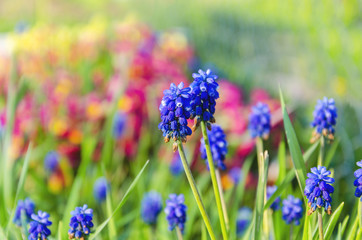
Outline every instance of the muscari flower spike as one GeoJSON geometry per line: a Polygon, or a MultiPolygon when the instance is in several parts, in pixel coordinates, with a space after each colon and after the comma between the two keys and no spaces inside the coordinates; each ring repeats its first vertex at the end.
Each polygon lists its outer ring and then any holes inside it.
{"type": "Polygon", "coordinates": [[[318,100],[313,113],[314,117],[314,121],[310,124],[315,128],[311,142],[313,142],[318,139],[321,135],[326,136],[329,140],[333,140],[334,138],[335,129],[337,114],[337,109],[335,105],[335,102],[333,98],[328,99],[327,97],[324,97],[323,100],[318,100]]]}
{"type": "Polygon", "coordinates": [[[246,207],[243,207],[238,210],[237,221],[236,228],[237,226],[237,236],[240,237],[244,234],[245,231],[248,227],[252,219],[252,211],[250,208],[246,207]]]}
{"type": "Polygon", "coordinates": [[[80,240],[87,239],[87,238],[91,232],[92,227],[94,226],[92,220],[93,222],[93,210],[89,208],[85,203],[82,207],[76,207],[74,211],[71,212],[72,218],[71,216],[69,227],[70,225],[70,228],[68,232],[69,239],[82,239],[80,240]]]}
{"type": "Polygon", "coordinates": [[[126,123],[127,119],[125,114],[122,112],[117,112],[114,117],[113,120],[112,133],[114,138],[116,139],[120,139],[122,136],[124,132],[126,127],[126,123]]]}
{"type": "Polygon", "coordinates": [[[108,190],[109,190],[109,185],[106,178],[104,177],[100,177],[95,181],[93,189],[93,193],[95,198],[98,202],[102,202],[106,199],[108,190]]]}
{"type": "MultiPolygon", "coordinates": [[[[213,125],[212,129],[207,131],[208,136],[210,144],[211,152],[213,157],[214,163],[215,166],[222,170],[223,170],[227,169],[224,163],[225,157],[228,151],[227,146],[226,136],[224,132],[221,127],[217,125],[213,125]]],[[[206,160],[207,158],[207,157],[204,138],[202,138],[200,147],[201,157],[206,160]]],[[[206,162],[208,165],[207,160],[206,162]]]]}
{"type": "Polygon", "coordinates": [[[358,167],[360,167],[359,169],[354,172],[354,177],[355,175],[356,179],[354,182],[354,186],[356,187],[355,194],[356,197],[360,198],[360,201],[362,201],[361,194],[362,196],[362,160],[361,160],[356,163],[358,167]]]}
{"type": "Polygon", "coordinates": [[[180,158],[179,154],[175,154],[171,162],[169,167],[170,171],[171,172],[173,176],[177,176],[181,174],[184,171],[181,159],[180,158]]]}
{"type": "MultiPolygon", "coordinates": [[[[278,196],[272,204],[271,204],[270,208],[274,211],[278,210],[280,208],[280,204],[281,200],[280,195],[279,198],[278,196]]],[[[268,186],[266,191],[267,199],[268,199],[274,194],[277,189],[277,186],[268,186]]]]}
{"type": "Polygon", "coordinates": [[[308,200],[308,204],[310,208],[307,214],[311,214],[318,208],[324,208],[327,213],[331,215],[331,203],[332,199],[330,195],[334,192],[334,188],[329,184],[332,184],[336,181],[331,177],[327,177],[332,173],[323,166],[319,166],[311,168],[311,173],[306,174],[308,177],[306,181],[306,186],[304,192],[308,200]]]}
{"type": "Polygon", "coordinates": [[[22,226],[22,215],[23,213],[25,223],[29,223],[29,222],[31,219],[31,215],[34,213],[35,209],[35,205],[33,201],[29,198],[24,199],[26,200],[19,200],[17,205],[13,221],[18,227],[22,226]]]}
{"type": "Polygon", "coordinates": [[[289,194],[287,198],[283,200],[282,213],[282,219],[288,224],[294,223],[295,225],[299,225],[300,223],[300,219],[302,218],[303,214],[303,209],[302,204],[303,206],[302,200],[291,195],[290,196],[289,194]]]}
{"type": "MultiPolygon", "coordinates": [[[[190,104],[191,98],[190,93],[191,89],[188,87],[184,88],[184,84],[182,82],[177,86],[172,83],[170,89],[164,90],[164,96],[159,107],[161,115],[161,123],[157,126],[163,133],[164,139],[167,144],[172,137],[174,141],[180,140],[185,143],[187,139],[187,136],[192,134],[192,130],[187,126],[188,122],[187,121],[190,117],[191,106],[190,104]]],[[[173,146],[173,150],[176,151],[177,149],[177,143],[175,142],[173,146]]]]}
{"type": "Polygon", "coordinates": [[[51,173],[55,171],[58,168],[59,164],[59,158],[60,158],[59,154],[55,151],[52,151],[48,152],[44,159],[44,165],[45,169],[49,171],[51,173]]]}
{"type": "Polygon", "coordinates": [[[271,114],[268,105],[260,102],[258,102],[254,107],[253,105],[251,112],[249,116],[249,123],[248,128],[250,132],[252,138],[261,137],[259,138],[267,139],[269,135],[271,127],[271,114]]]}
{"type": "Polygon", "coordinates": [[[32,221],[30,223],[29,234],[28,239],[31,240],[46,240],[51,235],[51,231],[47,228],[53,223],[49,220],[49,214],[45,212],[41,211],[38,211],[38,214],[32,214],[31,217],[32,221]]]}
{"type": "Polygon", "coordinates": [[[186,212],[187,208],[185,204],[184,203],[184,195],[182,194],[178,195],[174,194],[170,194],[168,199],[166,201],[166,207],[164,211],[165,212],[167,216],[166,217],[168,221],[169,225],[169,230],[172,231],[175,227],[179,227],[179,228],[183,234],[186,218],[186,212]]]}
{"type": "Polygon", "coordinates": [[[143,198],[141,204],[141,215],[144,222],[151,225],[156,224],[158,216],[162,210],[163,206],[162,205],[162,199],[161,195],[157,192],[156,191],[153,191],[146,193],[143,198]]]}
{"type": "Polygon", "coordinates": [[[193,127],[194,132],[199,125],[201,121],[204,121],[209,129],[211,129],[211,123],[215,122],[214,114],[215,112],[216,101],[219,97],[218,89],[219,85],[216,81],[218,76],[212,73],[210,69],[204,71],[200,69],[197,73],[193,73],[192,76],[194,79],[190,86],[192,90],[191,91],[192,100],[191,101],[192,112],[191,118],[194,119],[195,117],[195,123],[193,127]]]}

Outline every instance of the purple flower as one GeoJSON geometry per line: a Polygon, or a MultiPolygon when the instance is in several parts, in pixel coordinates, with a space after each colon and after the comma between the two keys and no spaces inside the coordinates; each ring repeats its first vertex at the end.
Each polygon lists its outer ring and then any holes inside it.
{"type": "Polygon", "coordinates": [[[240,181],[242,177],[241,174],[241,168],[237,167],[234,167],[230,169],[228,174],[231,179],[236,186],[240,181]]]}
{"type": "Polygon", "coordinates": [[[174,194],[170,194],[168,199],[166,201],[166,207],[164,211],[166,213],[166,217],[168,221],[169,225],[169,229],[170,231],[174,229],[175,227],[179,227],[182,233],[184,230],[184,225],[186,221],[186,212],[187,208],[185,204],[184,203],[184,195],[182,194],[178,195],[174,194]]]}
{"type": "Polygon", "coordinates": [[[267,139],[269,135],[271,127],[271,115],[270,110],[267,104],[265,104],[260,102],[253,106],[251,112],[249,116],[249,124],[248,128],[250,132],[252,138],[260,137],[261,138],[267,139]]]}
{"type": "Polygon", "coordinates": [[[93,189],[93,193],[95,198],[98,202],[102,202],[106,199],[108,190],[109,189],[109,185],[106,178],[104,177],[100,177],[95,181],[93,189]]]}
{"type": "Polygon", "coordinates": [[[169,168],[172,174],[172,175],[176,176],[181,174],[183,171],[183,167],[180,157],[178,153],[175,153],[173,158],[172,160],[169,168]]]}
{"type": "Polygon", "coordinates": [[[59,158],[60,158],[59,154],[55,151],[49,151],[45,157],[44,161],[44,165],[45,169],[52,173],[53,172],[58,168],[59,164],[59,158]]]}
{"type": "Polygon", "coordinates": [[[192,128],[196,129],[201,121],[209,122],[214,123],[215,121],[214,115],[215,111],[216,101],[219,97],[218,89],[219,85],[216,81],[218,76],[212,73],[210,69],[206,70],[206,72],[200,69],[197,73],[193,73],[192,76],[194,79],[190,86],[192,90],[191,93],[192,99],[191,103],[192,111],[192,118],[195,118],[195,126],[192,128]]]}
{"type": "Polygon", "coordinates": [[[13,221],[17,226],[22,226],[22,212],[23,214],[25,223],[29,223],[29,222],[31,219],[31,215],[34,213],[35,209],[35,205],[33,201],[29,198],[27,198],[23,201],[24,200],[19,200],[17,205],[13,221]]]}
{"type": "Polygon", "coordinates": [[[294,223],[295,225],[299,225],[300,223],[300,219],[302,218],[303,214],[302,200],[294,197],[295,196],[290,195],[285,199],[283,200],[282,213],[282,217],[284,221],[288,224],[294,223]]]}
{"type": "Polygon", "coordinates": [[[154,191],[152,191],[145,194],[142,200],[141,207],[141,215],[144,222],[148,224],[156,224],[158,216],[162,210],[163,206],[162,205],[162,198],[160,194],[154,191]]]}
{"type": "Polygon", "coordinates": [[[69,232],[68,230],[69,239],[86,239],[89,235],[93,226],[93,210],[89,208],[85,203],[82,207],[76,207],[75,210],[71,212],[72,217],[71,217],[69,226],[70,226],[69,232]]]}
{"type": "Polygon", "coordinates": [[[51,232],[48,228],[52,223],[49,219],[49,214],[45,212],[39,211],[38,210],[38,214],[32,214],[31,217],[32,221],[30,222],[29,235],[28,239],[31,240],[37,240],[42,239],[40,240],[45,240],[50,236],[51,232]]]}
{"type": "Polygon", "coordinates": [[[354,172],[354,177],[355,175],[356,179],[354,182],[354,186],[356,187],[355,194],[356,197],[360,198],[360,201],[362,201],[361,194],[362,196],[362,160],[360,160],[360,161],[356,163],[358,167],[361,167],[354,172]]]}
{"type": "MultiPolygon", "coordinates": [[[[275,211],[279,209],[280,208],[280,204],[281,198],[279,197],[278,196],[272,204],[271,204],[270,208],[275,211]]],[[[274,194],[277,189],[277,186],[268,186],[267,189],[266,193],[267,195],[267,199],[268,199],[274,194]]]]}
{"type": "Polygon", "coordinates": [[[252,219],[252,211],[250,208],[246,207],[243,207],[238,210],[237,221],[237,236],[240,237],[244,234],[245,231],[248,227],[252,219]]]}
{"type": "MultiPolygon", "coordinates": [[[[187,136],[192,134],[192,130],[187,126],[188,122],[187,121],[191,116],[190,112],[191,108],[190,103],[191,98],[190,93],[191,89],[189,87],[185,88],[182,82],[177,86],[172,83],[169,89],[165,90],[159,109],[161,114],[161,123],[157,126],[163,133],[164,139],[167,143],[172,137],[174,141],[179,140],[186,142],[187,136]]],[[[174,144],[174,152],[177,148],[177,144],[174,144]]]]}
{"type": "MultiPolygon", "coordinates": [[[[224,163],[225,157],[228,151],[227,146],[226,136],[223,131],[221,127],[217,125],[213,125],[211,131],[207,130],[211,151],[215,166],[222,170],[223,170],[227,169],[224,163]]],[[[207,159],[206,149],[205,144],[204,138],[202,138],[200,147],[201,157],[206,160],[207,159]]],[[[208,165],[207,160],[206,162],[208,165]]]]}
{"type": "Polygon", "coordinates": [[[311,168],[311,173],[306,174],[308,177],[306,181],[306,186],[304,192],[308,200],[308,204],[311,209],[308,212],[308,214],[312,214],[317,208],[324,208],[329,215],[331,212],[331,203],[332,199],[330,195],[334,192],[334,188],[329,184],[332,184],[336,181],[332,178],[328,176],[332,173],[329,171],[327,171],[326,167],[322,166],[318,166],[318,168],[316,167],[311,168]]]}
{"type": "Polygon", "coordinates": [[[318,100],[313,115],[314,115],[314,119],[312,123],[311,124],[315,129],[314,135],[312,139],[313,140],[317,139],[321,135],[328,136],[329,139],[333,140],[334,136],[335,130],[334,126],[336,125],[337,112],[337,108],[336,108],[334,99],[332,98],[328,99],[327,97],[324,97],[323,100],[318,100]]]}
{"type": "Polygon", "coordinates": [[[112,134],[113,132],[113,137],[116,139],[120,139],[122,136],[125,130],[127,120],[126,115],[122,112],[117,112],[114,117],[113,121],[113,125],[112,130],[113,128],[112,134]]]}

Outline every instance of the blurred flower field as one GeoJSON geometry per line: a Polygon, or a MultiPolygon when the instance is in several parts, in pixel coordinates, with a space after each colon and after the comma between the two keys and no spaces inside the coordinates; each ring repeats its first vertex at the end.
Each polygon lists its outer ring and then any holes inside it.
{"type": "MultiPolygon", "coordinates": [[[[303,1],[302,8],[290,22],[291,13],[276,17],[268,0],[258,11],[253,8],[259,4],[234,2],[224,5],[214,0],[204,8],[209,12],[199,17],[189,3],[166,3],[158,8],[148,1],[143,4],[127,2],[119,4],[122,12],[138,12],[115,18],[113,11],[108,18],[99,14],[84,22],[69,14],[74,24],[52,23],[42,8],[37,12],[40,22],[16,22],[11,31],[4,22],[0,27],[6,29],[0,36],[0,239],[269,239],[362,239],[362,157],[361,52],[358,10],[345,3],[343,12],[336,7],[328,9],[316,4],[316,9],[324,14],[316,25],[308,7],[309,1],[303,1]],[[170,21],[160,20],[160,16],[166,16],[170,21]],[[328,38],[320,37],[321,29],[328,38]],[[339,13],[333,22],[333,13],[339,13]],[[236,6],[246,8],[237,11],[236,6]]],[[[98,7],[100,12],[109,10],[107,3],[92,1],[88,7],[82,2],[79,12],[86,12],[98,7]]],[[[50,2],[44,2],[44,8],[52,9],[50,2]]],[[[291,3],[285,9],[293,10],[297,7],[291,3]]],[[[53,19],[62,18],[55,10],[53,19]]],[[[61,9],[70,3],[58,3],[61,9]]],[[[13,20],[10,16],[7,20],[10,26],[13,20]]],[[[195,8],[204,4],[195,2],[195,8]]]]}

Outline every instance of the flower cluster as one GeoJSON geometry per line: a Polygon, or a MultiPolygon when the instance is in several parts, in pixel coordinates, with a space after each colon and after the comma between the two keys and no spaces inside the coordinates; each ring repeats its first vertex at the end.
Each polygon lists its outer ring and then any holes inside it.
{"type": "Polygon", "coordinates": [[[142,200],[141,207],[141,215],[144,222],[148,224],[156,224],[158,216],[162,210],[163,206],[162,205],[162,198],[160,194],[154,191],[152,191],[145,194],[142,200]]]}
{"type": "Polygon", "coordinates": [[[164,210],[167,216],[166,217],[168,221],[169,225],[169,230],[173,230],[175,227],[179,227],[182,233],[184,229],[184,225],[186,221],[186,212],[187,208],[185,204],[184,203],[184,198],[183,194],[178,195],[174,194],[170,194],[168,199],[166,201],[166,206],[165,210],[164,210]]]}
{"type": "MultiPolygon", "coordinates": [[[[217,125],[213,125],[212,129],[211,130],[207,130],[211,151],[215,166],[222,170],[223,170],[227,169],[224,163],[225,157],[228,151],[227,146],[226,136],[224,132],[221,127],[217,125]]],[[[205,142],[204,138],[202,138],[200,148],[201,156],[203,159],[207,160],[206,148],[205,146],[205,142]]],[[[206,162],[208,165],[207,161],[206,162]]]]}
{"type": "Polygon", "coordinates": [[[300,223],[300,219],[302,218],[303,214],[303,209],[302,204],[303,206],[302,200],[294,197],[295,196],[290,195],[289,194],[287,198],[283,200],[282,213],[282,217],[286,222],[288,224],[294,223],[295,225],[299,225],[300,223]]]}
{"type": "Polygon", "coordinates": [[[310,208],[308,214],[313,213],[317,208],[324,208],[327,213],[331,215],[331,203],[332,199],[330,194],[334,192],[334,188],[329,184],[332,184],[336,181],[331,177],[327,177],[332,173],[323,166],[319,166],[311,168],[311,173],[306,174],[308,177],[306,181],[306,186],[304,192],[308,200],[308,204],[310,208]]]}
{"type": "Polygon", "coordinates": [[[238,210],[238,211],[236,227],[237,227],[237,236],[240,237],[243,235],[245,231],[248,227],[252,219],[252,211],[250,208],[246,207],[243,207],[238,210]]]}
{"type": "Polygon", "coordinates": [[[70,225],[70,228],[68,232],[69,238],[70,239],[85,239],[91,232],[92,227],[94,226],[92,220],[93,222],[93,210],[89,208],[85,203],[82,207],[76,207],[74,211],[71,212],[72,218],[71,216],[69,227],[70,225]]]}
{"type": "Polygon", "coordinates": [[[34,213],[35,209],[35,205],[33,201],[29,198],[27,198],[23,201],[24,200],[19,200],[17,205],[13,221],[17,226],[22,226],[22,216],[23,214],[24,218],[25,223],[29,223],[30,219],[31,221],[31,215],[34,213]]]}
{"type": "Polygon", "coordinates": [[[271,114],[268,105],[260,102],[258,102],[254,107],[253,105],[251,112],[249,116],[249,123],[248,127],[252,138],[260,137],[261,138],[267,139],[269,135],[271,127],[271,114]]]}
{"type": "Polygon", "coordinates": [[[32,221],[30,222],[29,235],[28,239],[31,240],[40,240],[38,239],[44,240],[48,239],[48,236],[50,236],[51,232],[48,228],[52,223],[49,219],[49,214],[45,212],[41,211],[38,211],[38,214],[32,214],[31,217],[32,221]]]}
{"type": "Polygon", "coordinates": [[[328,137],[328,139],[333,140],[334,138],[335,129],[334,127],[336,124],[337,113],[337,109],[335,105],[335,102],[333,98],[328,99],[327,97],[324,97],[323,100],[318,100],[313,113],[314,117],[314,119],[311,125],[315,128],[314,134],[313,135],[312,142],[319,138],[322,135],[328,137]]]}
{"type": "Polygon", "coordinates": [[[356,179],[354,182],[354,186],[356,187],[355,194],[356,197],[360,198],[361,202],[362,200],[361,196],[362,194],[362,160],[361,160],[356,163],[358,167],[360,167],[359,169],[354,172],[354,177],[355,175],[356,179]]]}
{"type": "MultiPolygon", "coordinates": [[[[268,199],[274,194],[277,189],[277,186],[268,186],[266,191],[267,199],[268,199]]],[[[281,198],[279,197],[278,196],[272,204],[271,204],[270,208],[275,211],[279,209],[280,207],[281,198]]]]}
{"type": "Polygon", "coordinates": [[[102,202],[106,199],[108,190],[109,189],[109,185],[106,178],[104,177],[100,177],[102,178],[99,178],[95,181],[93,189],[93,193],[95,198],[98,202],[102,202]]]}
{"type": "Polygon", "coordinates": [[[209,122],[214,123],[215,121],[214,115],[215,111],[216,101],[219,97],[218,88],[218,84],[216,81],[218,76],[212,73],[210,69],[206,70],[206,72],[200,69],[197,73],[193,73],[192,76],[194,79],[190,86],[192,90],[191,89],[192,98],[191,102],[192,112],[192,117],[190,118],[195,118],[195,124],[193,127],[193,131],[197,128],[201,121],[209,122]]]}
{"type": "MultiPolygon", "coordinates": [[[[191,108],[190,103],[191,98],[190,93],[190,88],[188,87],[184,88],[184,84],[182,82],[177,86],[172,83],[169,89],[164,91],[164,96],[160,105],[159,109],[161,113],[161,122],[158,127],[162,132],[166,143],[172,138],[176,141],[177,140],[181,140],[182,142],[186,142],[186,137],[192,134],[192,130],[187,126],[188,122],[186,121],[191,117],[190,112],[191,108]]],[[[177,148],[177,145],[174,145],[174,152],[177,148]]]]}

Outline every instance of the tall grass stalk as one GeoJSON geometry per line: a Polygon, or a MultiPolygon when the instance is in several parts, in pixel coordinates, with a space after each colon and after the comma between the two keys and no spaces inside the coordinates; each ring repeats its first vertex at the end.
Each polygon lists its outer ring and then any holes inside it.
{"type": "Polygon", "coordinates": [[[179,139],[177,142],[179,154],[181,159],[182,164],[184,168],[185,173],[190,185],[192,191],[199,209],[211,239],[214,240],[216,239],[214,232],[211,225],[210,220],[207,214],[202,200],[194,179],[187,161],[186,158],[182,143],[179,139]]]}
{"type": "Polygon", "coordinates": [[[216,173],[213,159],[212,155],[209,141],[206,128],[206,125],[204,121],[201,121],[201,128],[205,144],[205,148],[206,150],[208,163],[211,177],[216,202],[222,233],[224,240],[228,240],[228,236],[225,218],[226,215],[223,210],[221,200],[220,192],[216,177],[216,173]]]}

